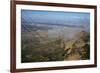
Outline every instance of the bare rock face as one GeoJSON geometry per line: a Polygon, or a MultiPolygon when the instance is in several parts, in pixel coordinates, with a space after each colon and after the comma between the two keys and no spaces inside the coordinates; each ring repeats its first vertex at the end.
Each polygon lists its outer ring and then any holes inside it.
{"type": "Polygon", "coordinates": [[[80,60],[81,56],[78,54],[72,54],[74,55],[70,55],[66,58],[64,59],[67,60],[80,60]]]}
{"type": "Polygon", "coordinates": [[[89,57],[90,55],[90,42],[89,44],[90,40],[90,37],[88,32],[82,31],[80,32],[76,35],[77,39],[73,39],[65,43],[66,44],[65,47],[66,52],[65,56],[65,60],[85,60],[91,58],[89,57]]]}

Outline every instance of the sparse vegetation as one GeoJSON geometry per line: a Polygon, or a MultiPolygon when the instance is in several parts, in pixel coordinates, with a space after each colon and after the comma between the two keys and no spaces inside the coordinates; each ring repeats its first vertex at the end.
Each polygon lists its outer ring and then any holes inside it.
{"type": "Polygon", "coordinates": [[[22,36],[21,37],[22,39],[21,44],[22,42],[21,48],[22,46],[22,53],[21,58],[22,56],[22,62],[37,62],[52,61],[60,61],[67,60],[65,61],[70,60],[82,60],[89,59],[90,57],[90,46],[89,42],[90,36],[89,38],[89,33],[85,32],[86,31],[82,31],[78,33],[77,33],[76,37],[72,39],[64,40],[63,36],[59,36],[55,38],[51,38],[47,36],[47,33],[43,34],[44,36],[38,32],[37,31],[33,31],[31,32],[22,32],[22,36]]]}

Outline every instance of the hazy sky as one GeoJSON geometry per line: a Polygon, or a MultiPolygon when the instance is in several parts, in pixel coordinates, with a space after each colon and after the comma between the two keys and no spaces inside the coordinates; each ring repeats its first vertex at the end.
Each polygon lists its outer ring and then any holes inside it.
{"type": "Polygon", "coordinates": [[[39,23],[37,22],[41,23],[56,24],[60,25],[58,24],[63,25],[63,24],[66,25],[77,25],[81,26],[82,25],[83,26],[84,24],[84,26],[89,28],[90,22],[90,13],[86,13],[80,12],[82,13],[78,12],[69,12],[55,11],[46,11],[32,10],[21,10],[21,18],[22,22],[27,22],[31,23],[29,22],[34,23],[34,22],[39,23]]]}

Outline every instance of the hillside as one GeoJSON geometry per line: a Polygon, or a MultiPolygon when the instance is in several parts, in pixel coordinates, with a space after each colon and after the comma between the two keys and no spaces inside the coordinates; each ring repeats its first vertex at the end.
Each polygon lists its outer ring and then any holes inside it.
{"type": "Polygon", "coordinates": [[[22,32],[21,39],[22,37],[21,41],[22,45],[21,43],[22,52],[21,56],[22,58],[22,62],[36,62],[53,61],[62,61],[67,60],[65,61],[72,60],[84,60],[89,59],[89,53],[90,47],[89,49],[90,45],[89,42],[90,37],[88,32],[86,31],[82,31],[82,28],[67,27],[57,27],[57,26],[52,28],[48,27],[47,28],[40,26],[29,25],[25,25],[23,26],[22,24],[22,32]],[[63,30],[61,29],[63,28],[63,30]]]}

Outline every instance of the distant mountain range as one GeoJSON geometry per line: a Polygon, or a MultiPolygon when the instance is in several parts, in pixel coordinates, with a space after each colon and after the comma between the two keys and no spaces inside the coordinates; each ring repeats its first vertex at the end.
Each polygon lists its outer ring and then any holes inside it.
{"type": "Polygon", "coordinates": [[[42,26],[32,25],[22,24],[21,27],[21,31],[24,32],[29,32],[39,30],[44,30],[53,29],[50,27],[46,27],[42,26]]]}
{"type": "Polygon", "coordinates": [[[52,28],[56,26],[59,27],[69,27],[80,28],[85,29],[85,27],[80,25],[73,25],[63,24],[59,24],[51,23],[53,24],[49,23],[42,23],[38,22],[37,24],[37,22],[33,23],[29,22],[31,23],[23,22],[21,25],[22,32],[23,31],[32,31],[41,30],[45,30],[54,29],[52,28]]]}

